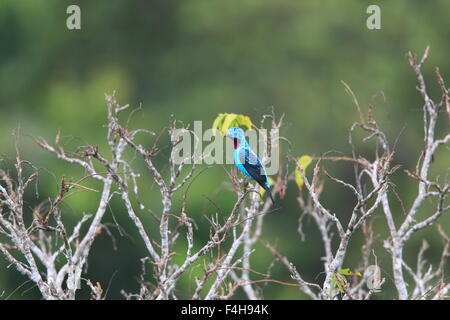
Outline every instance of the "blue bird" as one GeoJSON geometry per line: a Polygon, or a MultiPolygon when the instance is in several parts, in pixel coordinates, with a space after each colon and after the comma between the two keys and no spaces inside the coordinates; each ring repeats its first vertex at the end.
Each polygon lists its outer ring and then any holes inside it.
{"type": "Polygon", "coordinates": [[[270,188],[265,168],[257,156],[250,147],[245,138],[244,132],[241,128],[237,127],[232,127],[227,130],[226,136],[232,139],[234,143],[234,161],[237,167],[247,176],[252,180],[254,180],[263,188],[268,192],[271,199],[274,204],[274,200],[270,188]]]}

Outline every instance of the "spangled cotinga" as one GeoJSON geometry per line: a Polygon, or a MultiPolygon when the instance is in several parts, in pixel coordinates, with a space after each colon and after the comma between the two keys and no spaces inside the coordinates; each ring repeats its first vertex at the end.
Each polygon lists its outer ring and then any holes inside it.
{"type": "Polygon", "coordinates": [[[261,162],[257,156],[250,147],[245,138],[244,132],[241,128],[237,127],[233,127],[228,129],[226,136],[233,139],[234,147],[234,161],[237,167],[247,176],[251,179],[255,180],[258,184],[268,192],[272,202],[275,202],[271,193],[266,171],[264,166],[261,162]]]}

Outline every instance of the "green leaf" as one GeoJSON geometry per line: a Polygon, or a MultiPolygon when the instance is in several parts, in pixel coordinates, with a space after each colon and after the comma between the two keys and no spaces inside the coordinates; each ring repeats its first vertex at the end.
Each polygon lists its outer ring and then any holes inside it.
{"type": "Polygon", "coordinates": [[[225,135],[227,131],[232,125],[233,121],[237,118],[237,114],[227,114],[223,123],[221,129],[222,134],[225,135]]]}
{"type": "Polygon", "coordinates": [[[253,125],[250,117],[244,115],[232,113],[220,113],[216,118],[213,123],[212,128],[216,133],[219,132],[223,135],[225,135],[228,129],[235,126],[237,127],[242,126],[248,128],[246,129],[251,129],[253,125]]]}
{"type": "MultiPolygon", "coordinates": [[[[297,163],[299,167],[303,169],[304,173],[306,172],[306,169],[312,161],[312,157],[311,157],[307,155],[304,155],[298,159],[297,163]]],[[[300,190],[301,190],[304,183],[300,170],[297,168],[296,167],[295,174],[295,179],[298,186],[300,190]]]]}
{"type": "Polygon", "coordinates": [[[220,132],[219,126],[223,121],[223,120],[226,116],[228,114],[224,113],[220,113],[216,118],[213,123],[212,130],[215,131],[219,129],[220,132]]]}
{"type": "Polygon", "coordinates": [[[346,284],[346,280],[344,276],[343,276],[338,273],[334,273],[330,289],[330,297],[332,294],[333,289],[337,286],[341,294],[344,294],[345,292],[344,288],[346,284]]]}
{"type": "Polygon", "coordinates": [[[362,276],[360,272],[355,273],[350,270],[349,268],[344,268],[346,269],[341,269],[339,272],[339,274],[347,276],[351,276],[354,275],[362,277],[360,276],[362,276]]]}
{"type": "Polygon", "coordinates": [[[345,278],[343,277],[338,276],[337,279],[337,283],[336,281],[339,290],[341,294],[344,294],[345,292],[344,287],[346,286],[347,282],[345,278]]]}
{"type": "Polygon", "coordinates": [[[235,121],[236,121],[239,126],[246,126],[248,130],[252,128],[252,124],[251,119],[247,116],[242,115],[238,115],[238,116],[235,121]]]}
{"type": "Polygon", "coordinates": [[[349,268],[345,268],[340,270],[339,269],[338,273],[334,273],[333,276],[331,285],[330,290],[330,296],[332,295],[332,291],[336,286],[337,285],[339,290],[341,294],[344,294],[345,292],[344,288],[347,284],[347,280],[346,280],[345,276],[350,276],[354,275],[362,277],[361,276],[363,275],[359,272],[355,273],[356,272],[352,272],[349,268]]]}

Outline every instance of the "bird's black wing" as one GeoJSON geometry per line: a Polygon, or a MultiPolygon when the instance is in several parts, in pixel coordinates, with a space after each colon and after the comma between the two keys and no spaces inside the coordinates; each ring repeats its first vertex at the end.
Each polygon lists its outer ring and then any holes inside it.
{"type": "Polygon", "coordinates": [[[267,176],[265,175],[265,171],[260,161],[256,155],[251,151],[247,148],[241,148],[239,151],[239,159],[241,163],[245,169],[254,180],[263,187],[266,188],[267,182],[267,176]]]}

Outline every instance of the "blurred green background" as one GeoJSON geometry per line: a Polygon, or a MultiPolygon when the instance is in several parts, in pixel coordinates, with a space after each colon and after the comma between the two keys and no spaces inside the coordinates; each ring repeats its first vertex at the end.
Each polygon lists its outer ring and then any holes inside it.
{"type": "MultiPolygon", "coordinates": [[[[439,90],[434,77],[434,66],[440,66],[442,75],[450,82],[450,31],[449,24],[450,2],[446,0],[421,1],[342,1],[334,0],[312,1],[213,1],[201,0],[179,1],[163,0],[141,1],[60,1],[1,0],[0,6],[0,150],[3,167],[10,167],[14,157],[12,133],[20,124],[22,156],[44,169],[39,181],[41,200],[55,195],[61,176],[80,178],[84,172],[57,160],[34,144],[31,137],[41,136],[52,142],[59,128],[68,146],[95,144],[105,151],[105,113],[104,94],[116,90],[119,102],[143,108],[132,117],[132,126],[160,132],[169,122],[171,115],[187,124],[199,119],[209,126],[219,112],[234,112],[248,115],[256,122],[274,106],[278,115],[285,114],[287,121],[282,133],[294,143],[294,155],[308,154],[317,155],[332,149],[349,154],[348,129],[358,118],[354,107],[339,80],[349,83],[365,110],[372,103],[375,117],[391,142],[401,133],[395,161],[413,170],[422,145],[422,102],[415,88],[415,78],[407,63],[405,52],[412,51],[421,54],[428,44],[432,49],[424,70],[431,93],[439,98],[439,90]],[[66,6],[76,3],[81,7],[82,29],[73,31],[66,29],[66,6]],[[382,30],[366,29],[367,6],[374,3],[381,6],[382,30]]],[[[120,291],[136,292],[141,268],[139,260],[145,253],[143,245],[119,201],[113,198],[106,220],[116,241],[116,251],[106,231],[102,233],[93,245],[86,276],[108,289],[108,298],[122,298],[120,291]],[[126,232],[122,236],[113,225],[113,216],[126,232]]],[[[305,242],[301,241],[297,229],[300,212],[296,203],[297,187],[291,183],[285,200],[277,202],[278,211],[266,218],[262,238],[276,244],[280,251],[292,260],[307,281],[323,281],[321,258],[323,251],[315,224],[307,217],[304,221],[305,242]]],[[[228,177],[221,166],[215,166],[199,177],[190,192],[187,212],[200,224],[196,236],[198,246],[208,238],[208,222],[202,217],[217,211],[209,198],[224,212],[230,211],[234,198],[232,191],[221,192],[228,177]]],[[[0,258],[0,299],[31,299],[39,297],[37,290],[0,258]]],[[[70,224],[97,207],[98,194],[86,192],[68,199],[62,206],[64,219],[70,224]]],[[[353,203],[352,195],[327,180],[322,201],[345,220],[353,203]]],[[[394,298],[389,259],[380,241],[386,234],[385,223],[379,211],[375,220],[377,239],[375,250],[387,280],[380,298],[394,298]]],[[[434,227],[416,234],[406,248],[406,260],[412,263],[423,238],[431,244],[426,258],[433,263],[438,259],[442,245],[434,227]]],[[[144,172],[139,182],[145,188],[141,199],[156,213],[160,211],[159,196],[141,162],[134,162],[144,172]]],[[[295,287],[268,284],[261,287],[269,299],[304,299],[304,295],[295,287]]],[[[399,171],[394,177],[398,192],[408,208],[417,187],[399,171]]],[[[266,273],[274,257],[259,244],[252,258],[253,269],[266,273]]],[[[194,290],[192,278],[202,272],[198,266],[182,279],[182,287],[177,293],[179,298],[189,298],[194,290]]],[[[356,236],[345,261],[345,267],[356,268],[360,260],[361,237],[356,236]]],[[[352,181],[352,166],[326,163],[327,170],[346,181],[352,181]]],[[[450,157],[446,151],[437,154],[432,173],[445,176],[450,157]]],[[[278,263],[271,270],[273,279],[291,281],[288,272],[278,263]]],[[[373,157],[373,143],[359,143],[359,152],[373,157]]],[[[156,222],[149,213],[143,212],[141,217],[151,233],[156,222]]],[[[446,214],[440,221],[446,230],[450,230],[450,219],[446,214]]],[[[179,247],[174,260],[183,258],[184,244],[181,240],[179,247]]],[[[31,207],[38,202],[31,191],[27,206],[31,207]]],[[[441,135],[449,130],[445,120],[438,131],[441,135]]],[[[401,206],[395,203],[396,215],[402,216],[401,206]]],[[[174,211],[179,210],[181,201],[176,197],[174,211]]],[[[80,298],[88,298],[88,292],[81,289],[80,298]]],[[[246,298],[240,290],[235,298],[246,298]]],[[[423,215],[430,214],[431,208],[425,208],[423,215]]]]}

